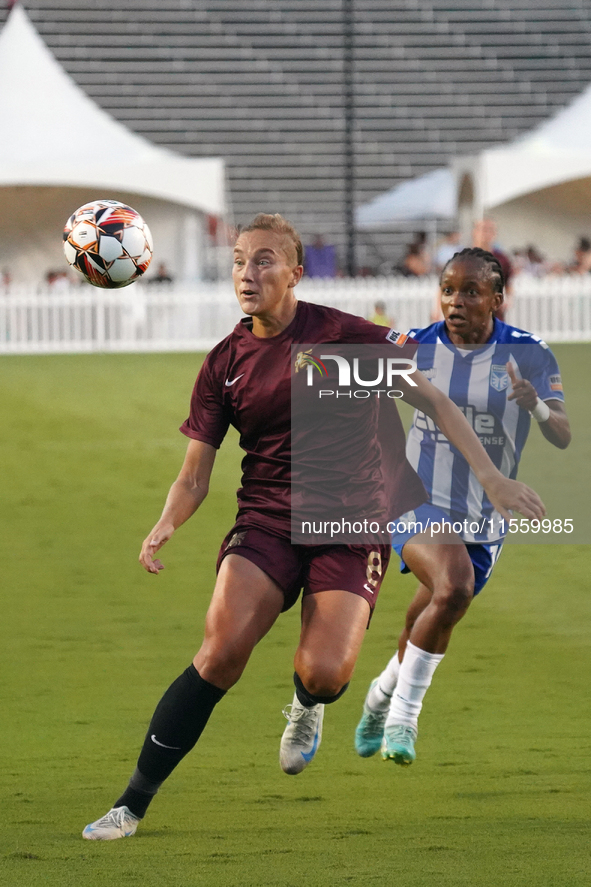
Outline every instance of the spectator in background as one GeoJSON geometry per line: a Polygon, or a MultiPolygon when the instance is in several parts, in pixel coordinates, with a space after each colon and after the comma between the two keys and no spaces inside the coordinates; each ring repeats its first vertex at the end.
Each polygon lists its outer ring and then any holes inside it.
{"type": "Polygon", "coordinates": [[[3,269],[0,273],[0,287],[4,288],[8,288],[10,285],[12,280],[10,272],[7,269],[3,269]]]}
{"type": "Polygon", "coordinates": [[[387,316],[386,311],[386,304],[382,301],[377,301],[374,305],[374,313],[369,319],[373,324],[392,328],[394,325],[394,320],[387,316]]]}
{"type": "Polygon", "coordinates": [[[305,271],[307,276],[315,278],[334,278],[337,274],[337,263],[336,250],[335,245],[325,244],[322,235],[316,235],[312,244],[305,247],[305,271]]]}
{"type": "Polygon", "coordinates": [[[455,230],[445,235],[444,239],[440,244],[435,254],[435,270],[440,274],[443,268],[451,259],[456,253],[462,250],[459,231],[455,230]]]}
{"type": "Polygon", "coordinates": [[[68,273],[62,270],[57,271],[55,270],[51,270],[46,273],[45,280],[47,288],[53,293],[58,292],[64,292],[70,288],[70,279],[68,273]]]}
{"type": "Polygon", "coordinates": [[[419,243],[414,242],[407,245],[405,254],[402,257],[396,268],[396,272],[408,277],[418,277],[430,274],[430,260],[421,247],[419,243]]]}
{"type": "Polygon", "coordinates": [[[165,263],[161,262],[157,268],[156,275],[150,278],[149,281],[150,284],[170,284],[173,282],[173,278],[168,271],[165,263]]]}
{"type": "Polygon", "coordinates": [[[585,274],[591,272],[591,242],[586,236],[581,236],[574,251],[573,261],[568,265],[566,270],[571,273],[578,274],[585,274]]]}
{"type": "Polygon", "coordinates": [[[426,269],[425,273],[428,274],[432,272],[432,257],[428,246],[427,233],[424,231],[415,232],[412,243],[418,247],[419,253],[418,253],[421,258],[426,269]]]}
{"type": "Polygon", "coordinates": [[[552,267],[545,260],[541,253],[532,244],[525,249],[514,251],[513,262],[513,274],[524,273],[536,277],[540,277],[547,273],[551,273],[552,267]]]}
{"type": "Polygon", "coordinates": [[[511,280],[513,273],[512,263],[508,255],[499,248],[496,242],[497,230],[495,222],[488,218],[484,218],[474,224],[472,246],[480,248],[491,253],[498,261],[502,269],[505,282],[505,299],[494,315],[503,322],[507,312],[511,306],[512,300],[512,291],[511,280]]]}

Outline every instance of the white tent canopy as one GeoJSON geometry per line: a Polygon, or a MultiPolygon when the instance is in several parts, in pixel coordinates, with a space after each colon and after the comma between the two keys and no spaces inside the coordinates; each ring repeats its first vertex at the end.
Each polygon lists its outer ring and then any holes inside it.
{"type": "Polygon", "coordinates": [[[565,260],[571,256],[574,244],[581,235],[591,236],[591,86],[589,86],[564,109],[526,134],[505,145],[485,150],[477,155],[458,158],[453,164],[459,195],[459,209],[463,233],[467,233],[471,221],[486,214],[496,220],[502,245],[513,250],[534,243],[548,258],[565,260]]]}
{"type": "Polygon", "coordinates": [[[359,208],[356,217],[359,228],[378,230],[403,221],[445,219],[458,215],[464,239],[468,242],[473,221],[486,213],[497,221],[500,242],[507,248],[522,247],[530,243],[536,244],[551,258],[568,258],[577,236],[591,234],[591,85],[564,109],[526,134],[507,144],[484,150],[476,155],[459,157],[450,166],[402,183],[359,208]]]}
{"type": "Polygon", "coordinates": [[[374,230],[391,227],[393,223],[419,220],[446,219],[452,218],[456,212],[455,181],[452,172],[446,168],[434,170],[417,178],[401,183],[383,194],[379,195],[371,201],[357,208],[356,213],[356,224],[359,229],[374,230]]]}
{"type": "Polygon", "coordinates": [[[224,166],[222,159],[188,158],[158,147],[128,130],[94,103],[63,70],[37,33],[21,5],[16,4],[0,34],[0,186],[58,186],[96,189],[108,195],[111,191],[125,191],[179,204],[205,213],[221,214],[225,211],[224,166]]]}
{"type": "Polygon", "coordinates": [[[477,176],[479,193],[477,198],[484,209],[495,207],[526,194],[561,183],[591,176],[591,85],[567,107],[526,134],[505,145],[482,151],[470,164],[470,158],[460,159],[457,165],[459,171],[472,168],[477,176]]]}

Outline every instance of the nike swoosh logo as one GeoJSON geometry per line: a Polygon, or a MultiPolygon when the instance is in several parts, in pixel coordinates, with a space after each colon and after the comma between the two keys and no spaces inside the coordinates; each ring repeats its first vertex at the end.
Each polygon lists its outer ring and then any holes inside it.
{"type": "Polygon", "coordinates": [[[226,378],[225,385],[229,387],[231,386],[241,378],[243,377],[244,373],[231,380],[231,381],[227,379],[226,378]]]}
{"type": "Polygon", "coordinates": [[[151,734],[151,740],[157,745],[163,748],[175,750],[180,750],[180,747],[177,747],[166,745],[160,742],[156,739],[155,734],[151,734]]]}
{"type": "Polygon", "coordinates": [[[317,730],[314,739],[313,745],[311,751],[307,753],[301,752],[302,756],[306,762],[310,762],[314,756],[316,752],[318,747],[319,737],[319,732],[317,728],[317,730]]]}

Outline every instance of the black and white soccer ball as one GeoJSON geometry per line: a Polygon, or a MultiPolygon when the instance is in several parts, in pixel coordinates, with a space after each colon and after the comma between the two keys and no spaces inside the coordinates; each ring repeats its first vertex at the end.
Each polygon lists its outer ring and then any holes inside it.
{"type": "Polygon", "coordinates": [[[106,288],[119,288],[129,285],[143,275],[151,262],[153,251],[153,242],[149,228],[139,213],[127,205],[115,200],[96,200],[81,207],[68,219],[64,229],[64,251],[68,263],[82,273],[88,282],[96,286],[106,288]]]}

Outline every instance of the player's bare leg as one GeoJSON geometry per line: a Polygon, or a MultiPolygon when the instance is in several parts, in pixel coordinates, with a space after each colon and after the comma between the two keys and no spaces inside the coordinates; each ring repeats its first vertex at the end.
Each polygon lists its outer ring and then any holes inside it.
{"type": "Polygon", "coordinates": [[[405,562],[421,583],[408,609],[397,652],[377,679],[372,682],[364,706],[364,713],[356,732],[356,749],[363,756],[371,756],[381,747],[383,757],[404,765],[412,764],[417,731],[418,718],[427,689],[448,645],[453,628],[465,613],[473,597],[474,572],[467,550],[457,535],[448,531],[449,542],[431,544],[427,535],[418,534],[404,546],[403,555],[405,562]],[[385,735],[380,743],[380,730],[385,735]]]}
{"type": "Polygon", "coordinates": [[[435,671],[442,659],[449,642],[453,628],[466,612],[473,597],[474,585],[474,571],[465,545],[451,533],[450,544],[430,545],[421,534],[414,537],[403,547],[404,560],[424,588],[431,592],[431,599],[415,619],[413,615],[426,597],[424,591],[408,621],[409,632],[384,730],[382,757],[403,765],[411,764],[415,757],[414,744],[417,736],[418,720],[424,698],[435,671]]]}
{"type": "Polygon", "coordinates": [[[284,604],[284,594],[270,577],[244,557],[230,553],[222,562],[206,619],[205,636],[203,643],[193,662],[166,691],[155,710],[138,760],[138,764],[125,791],[105,816],[85,828],[82,836],[91,840],[110,840],[133,835],[148,806],[162,783],[197,742],[216,704],[239,678],[255,646],[274,623],[284,604]]]}
{"type": "MultiPolygon", "coordinates": [[[[397,654],[396,655],[399,662],[401,662],[412,630],[417,620],[422,613],[431,602],[432,598],[432,591],[421,582],[407,610],[405,617],[405,625],[399,637],[397,654]]],[[[396,682],[395,680],[389,694],[391,696],[396,682]]]]}
{"type": "Polygon", "coordinates": [[[335,696],[351,678],[366,631],[371,609],[364,598],[346,591],[333,590],[306,595],[302,603],[302,624],[300,640],[294,659],[294,666],[307,691],[316,695],[335,696]]]}
{"type": "MultiPolygon", "coordinates": [[[[410,628],[407,639],[413,645],[432,654],[442,655],[446,650],[454,627],[466,612],[473,598],[474,588],[474,570],[465,545],[455,534],[450,533],[456,540],[456,544],[424,544],[428,534],[420,534],[412,538],[402,549],[405,562],[424,588],[432,594],[426,606],[414,617],[427,596],[423,594],[412,602],[406,628],[410,628]]],[[[404,643],[404,631],[401,639],[404,643]]]]}
{"type": "Polygon", "coordinates": [[[294,658],[296,692],[289,712],[285,712],[289,720],[281,741],[280,754],[281,767],[286,773],[293,774],[301,772],[313,758],[320,743],[325,705],[335,701],[344,693],[350,680],[365,633],[370,612],[369,605],[365,599],[345,591],[333,590],[304,596],[302,607],[302,627],[299,645],[294,658]]]}
{"type": "Polygon", "coordinates": [[[400,666],[411,630],[417,618],[431,601],[432,592],[421,583],[406,613],[405,626],[400,636],[397,650],[380,675],[371,682],[363,707],[363,714],[355,732],[355,747],[358,754],[363,757],[371,757],[381,749],[386,721],[393,693],[397,683],[400,666]]]}
{"type": "Polygon", "coordinates": [[[263,638],[278,618],[284,604],[284,595],[278,585],[257,566],[243,556],[229,553],[222,562],[213,595],[206,617],[204,639],[200,649],[194,658],[193,664],[203,678],[223,690],[227,690],[238,681],[256,644],[263,638]],[[243,593],[246,587],[249,594],[243,593]]]}

